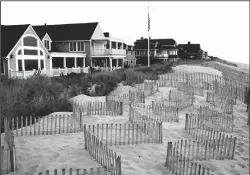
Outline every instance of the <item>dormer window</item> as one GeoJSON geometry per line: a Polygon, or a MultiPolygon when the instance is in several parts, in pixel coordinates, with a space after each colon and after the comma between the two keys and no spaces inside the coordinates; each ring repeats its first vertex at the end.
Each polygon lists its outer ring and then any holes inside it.
{"type": "Polygon", "coordinates": [[[48,40],[44,40],[44,45],[47,50],[51,50],[51,42],[48,40]]]}

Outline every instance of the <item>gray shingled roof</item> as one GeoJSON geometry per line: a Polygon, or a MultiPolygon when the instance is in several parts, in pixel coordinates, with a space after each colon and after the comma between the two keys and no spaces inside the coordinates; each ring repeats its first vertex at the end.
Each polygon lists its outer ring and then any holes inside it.
{"type": "Polygon", "coordinates": [[[98,22],[93,22],[95,23],[83,23],[67,24],[51,25],[33,26],[34,29],[40,38],[41,40],[45,35],[47,32],[48,34],[52,40],[52,41],[56,41],[75,40],[90,40],[98,24],[98,22]]]}
{"type": "Polygon", "coordinates": [[[24,33],[27,29],[29,26],[29,24],[25,24],[23,25],[1,25],[1,57],[6,57],[13,48],[24,33]]]}

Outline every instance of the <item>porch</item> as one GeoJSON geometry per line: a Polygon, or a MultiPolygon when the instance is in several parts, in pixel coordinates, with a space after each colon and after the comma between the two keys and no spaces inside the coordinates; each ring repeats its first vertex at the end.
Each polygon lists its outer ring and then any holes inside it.
{"type": "Polygon", "coordinates": [[[84,53],[75,53],[51,52],[49,57],[45,59],[40,64],[40,61],[29,59],[31,60],[24,60],[18,64],[18,68],[21,64],[22,67],[19,68],[16,71],[12,70],[9,71],[9,77],[12,78],[23,78],[25,79],[35,74],[39,74],[49,76],[47,77],[60,76],[61,74],[66,75],[72,73],[87,73],[89,72],[89,68],[85,66],[85,60],[86,54],[84,53]]]}
{"type": "Polygon", "coordinates": [[[112,56],[114,57],[92,57],[92,67],[96,69],[99,69],[101,71],[110,71],[119,69],[124,68],[124,60],[125,56],[116,57],[112,56]]]}

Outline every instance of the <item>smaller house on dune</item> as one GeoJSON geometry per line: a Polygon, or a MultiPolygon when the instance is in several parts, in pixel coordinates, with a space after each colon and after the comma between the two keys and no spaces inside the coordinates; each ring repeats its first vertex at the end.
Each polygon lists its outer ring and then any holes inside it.
{"type": "Polygon", "coordinates": [[[200,46],[200,44],[192,44],[189,42],[186,44],[178,44],[178,56],[182,59],[202,59],[202,57],[204,53],[200,46]]]}
{"type": "MultiPolygon", "coordinates": [[[[150,60],[154,62],[158,60],[165,60],[165,61],[173,58],[177,58],[177,52],[178,50],[176,41],[173,39],[150,39],[150,60]]],[[[134,48],[136,56],[138,63],[143,64],[147,64],[148,52],[148,39],[146,38],[141,38],[140,40],[136,40],[136,41],[134,44],[134,48]]]]}

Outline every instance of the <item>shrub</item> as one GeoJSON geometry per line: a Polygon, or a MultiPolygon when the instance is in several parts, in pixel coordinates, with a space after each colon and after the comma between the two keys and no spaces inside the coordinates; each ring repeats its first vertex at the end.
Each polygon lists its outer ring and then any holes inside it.
{"type": "Polygon", "coordinates": [[[23,116],[34,116],[32,117],[44,116],[57,111],[72,111],[72,106],[68,103],[68,99],[78,94],[80,89],[85,94],[89,95],[88,88],[93,86],[95,84],[97,85],[94,96],[100,96],[107,95],[116,88],[118,83],[124,82],[124,84],[129,85],[136,83],[142,83],[144,79],[155,80],[157,79],[158,74],[166,73],[172,71],[171,64],[164,62],[152,64],[150,68],[146,66],[125,69],[109,72],[96,72],[92,74],[83,74],[85,73],[77,74],[73,73],[68,75],[63,75],[59,77],[52,77],[52,78],[40,75],[39,73],[25,80],[15,79],[2,79],[3,85],[1,88],[1,98],[2,104],[1,113],[3,117],[10,117],[8,118],[23,116]]]}
{"type": "Polygon", "coordinates": [[[5,117],[12,118],[22,116],[30,116],[35,117],[47,115],[53,112],[58,111],[67,111],[72,110],[68,103],[67,99],[59,99],[61,93],[63,89],[63,84],[57,83],[59,82],[55,82],[50,78],[44,76],[36,75],[24,80],[7,80],[3,82],[3,87],[1,87],[1,98],[2,104],[1,113],[3,118],[5,117]]]}

